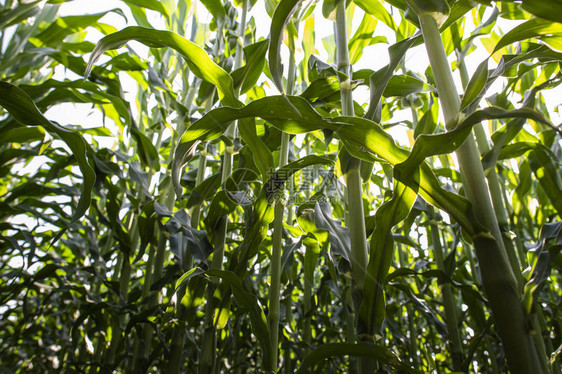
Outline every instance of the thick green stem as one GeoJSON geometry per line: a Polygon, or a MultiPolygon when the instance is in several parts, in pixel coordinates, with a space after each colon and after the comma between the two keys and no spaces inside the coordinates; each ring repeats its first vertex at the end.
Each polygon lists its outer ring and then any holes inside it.
{"type": "MultiPolygon", "coordinates": [[[[355,290],[360,291],[363,286],[368,260],[368,252],[364,214],[362,181],[360,173],[361,167],[361,161],[356,159],[351,159],[347,174],[347,192],[349,215],[349,222],[346,222],[350,229],[351,247],[352,275],[355,290]]],[[[351,67],[349,61],[345,7],[345,1],[339,1],[336,12],[336,42],[337,62],[338,70],[348,76],[347,80],[340,82],[340,86],[342,109],[343,116],[354,116],[354,112],[351,83],[351,67]]]]}
{"type": "MultiPolygon", "coordinates": [[[[350,160],[346,171],[347,195],[349,214],[346,218],[346,223],[350,230],[351,251],[350,255],[352,276],[352,291],[353,299],[349,306],[351,310],[357,309],[353,304],[360,300],[364,283],[368,260],[368,251],[363,202],[363,193],[361,173],[361,161],[349,156],[350,160]]],[[[354,116],[354,112],[351,81],[352,73],[349,57],[346,18],[346,1],[340,0],[337,5],[336,10],[335,34],[336,40],[336,61],[338,70],[348,77],[344,80],[340,79],[340,92],[342,115],[347,116],[354,116]]],[[[373,370],[372,363],[365,358],[357,362],[359,372],[365,373],[373,370]]]]}
{"type": "MultiPolygon", "coordinates": [[[[508,259],[518,283],[519,290],[522,291],[523,284],[523,280],[520,272],[521,268],[513,242],[507,233],[509,230],[509,217],[502,194],[498,175],[495,167],[488,171],[486,177],[488,181],[489,189],[495,214],[500,228],[503,233],[502,238],[508,259]]],[[[474,126],[474,132],[481,154],[485,154],[491,150],[490,144],[482,123],[479,123],[474,126]]],[[[463,55],[459,53],[459,69],[463,86],[467,87],[469,79],[466,65],[464,62],[463,55]]]]}
{"type": "MultiPolygon", "coordinates": [[[[218,283],[218,279],[212,279],[212,282],[208,284],[206,299],[204,327],[204,333],[198,373],[202,374],[215,373],[218,369],[216,354],[217,339],[216,328],[215,304],[214,296],[218,283]]],[[[214,250],[212,256],[211,269],[221,269],[223,265],[228,226],[228,216],[224,216],[220,218],[215,230],[213,237],[214,250]]],[[[222,159],[221,183],[223,187],[232,173],[234,149],[233,142],[236,132],[236,124],[231,124],[224,135],[232,142],[225,145],[225,152],[222,159]]],[[[242,6],[242,12],[238,30],[239,38],[236,49],[236,55],[234,69],[240,68],[242,64],[242,51],[244,44],[244,38],[246,27],[246,20],[248,9],[248,0],[244,0],[242,6]]],[[[217,35],[217,45],[221,39],[222,28],[219,28],[217,35]]]]}
{"type": "MultiPolygon", "coordinates": [[[[283,227],[285,204],[284,200],[281,199],[275,202],[274,213],[274,220],[272,242],[272,250],[270,266],[270,277],[269,302],[268,323],[270,331],[273,367],[277,369],[278,365],[279,329],[280,305],[281,262],[283,243],[283,227]]],[[[285,166],[288,162],[290,134],[282,132],[279,167],[285,166]]]]}
{"type": "MultiPolygon", "coordinates": [[[[280,289],[281,267],[282,241],[283,237],[284,201],[279,201],[275,203],[274,212],[274,221],[272,242],[272,252],[270,266],[269,308],[268,315],[268,322],[270,331],[273,367],[277,372],[278,362],[278,349],[279,341],[278,337],[279,331],[280,303],[280,289]]],[[[288,135],[283,132],[283,136],[288,135]]]]}
{"type": "MultiPolygon", "coordinates": [[[[471,133],[467,139],[456,152],[467,197],[472,203],[477,219],[491,234],[481,233],[473,237],[481,272],[484,289],[488,297],[496,324],[511,371],[515,374],[532,373],[543,373],[528,327],[529,322],[520,302],[517,282],[507,258],[503,244],[503,240],[493,208],[479,153],[471,133]]],[[[447,128],[454,127],[459,117],[460,109],[460,102],[453,79],[451,69],[447,59],[436,20],[430,13],[421,13],[419,17],[421,27],[444,114],[447,128]]]]}
{"type": "MultiPolygon", "coordinates": [[[[281,262],[283,243],[283,227],[285,204],[284,200],[275,201],[274,214],[274,219],[272,243],[272,252],[270,266],[270,275],[269,306],[268,318],[271,340],[273,367],[277,369],[278,363],[279,331],[280,304],[281,262]]],[[[288,163],[288,156],[290,135],[286,133],[282,133],[280,158],[279,163],[280,168],[288,163]]]]}

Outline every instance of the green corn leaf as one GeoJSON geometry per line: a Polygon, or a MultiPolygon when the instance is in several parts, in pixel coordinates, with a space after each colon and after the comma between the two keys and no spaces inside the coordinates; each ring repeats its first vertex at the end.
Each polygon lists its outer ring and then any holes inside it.
{"type": "Polygon", "coordinates": [[[373,33],[375,30],[377,23],[377,19],[369,14],[367,12],[364,16],[362,21],[355,33],[348,43],[350,64],[355,64],[361,57],[363,53],[363,49],[368,46],[383,42],[386,43],[387,41],[386,37],[378,36],[373,37],[373,33]]]}
{"type": "Polygon", "coordinates": [[[422,134],[432,134],[436,128],[438,123],[439,106],[437,102],[432,102],[430,107],[419,120],[417,125],[415,126],[414,133],[414,139],[416,139],[422,134]]]}
{"type": "Polygon", "coordinates": [[[284,31],[289,22],[291,17],[297,9],[302,0],[281,0],[275,9],[271,23],[270,36],[270,43],[268,57],[269,68],[275,84],[277,88],[280,92],[284,92],[283,83],[283,68],[280,54],[284,31]]]}
{"type": "Polygon", "coordinates": [[[388,83],[393,76],[396,68],[409,48],[419,41],[417,37],[407,39],[403,40],[389,47],[390,62],[387,66],[373,73],[370,77],[369,82],[371,89],[369,108],[364,117],[380,123],[382,104],[381,99],[388,83]]]}
{"type": "Polygon", "coordinates": [[[193,268],[187,271],[176,281],[175,286],[176,291],[185,283],[194,277],[199,276],[205,273],[206,272],[202,269],[197,267],[198,268],[193,268]]]}
{"type": "Polygon", "coordinates": [[[548,20],[557,22],[562,24],[562,2],[559,0],[523,0],[521,7],[525,10],[534,15],[548,20]]]}
{"type": "Polygon", "coordinates": [[[39,5],[43,1],[39,0],[34,2],[20,4],[14,8],[0,11],[0,31],[8,27],[19,23],[28,18],[35,16],[40,10],[39,5]]]}
{"type": "Polygon", "coordinates": [[[461,110],[465,108],[477,99],[486,86],[488,78],[488,60],[486,59],[479,65],[471,79],[468,84],[461,102],[461,110]]]}
{"type": "MultiPolygon", "coordinates": [[[[423,39],[420,34],[416,36],[402,40],[389,47],[389,53],[390,61],[387,66],[373,73],[370,79],[370,84],[371,92],[368,110],[364,117],[377,122],[381,122],[381,113],[382,105],[381,100],[384,91],[389,81],[393,76],[396,68],[404,56],[408,49],[421,43],[423,39]]],[[[474,7],[469,0],[461,0],[454,4],[449,16],[440,28],[441,33],[474,7]]]]}
{"type": "Polygon", "coordinates": [[[159,157],[158,152],[150,139],[144,134],[137,129],[136,126],[131,128],[131,136],[136,140],[137,144],[137,153],[140,159],[143,166],[147,166],[154,170],[159,170],[159,157]]]}
{"type": "Polygon", "coordinates": [[[215,269],[211,269],[206,272],[207,276],[218,277],[229,284],[232,288],[232,292],[236,303],[248,311],[250,318],[253,333],[257,338],[262,348],[263,359],[262,368],[267,371],[272,369],[271,345],[269,335],[269,331],[265,314],[259,304],[258,299],[255,295],[245,290],[240,279],[231,271],[215,269]]]}
{"type": "Polygon", "coordinates": [[[332,255],[341,256],[351,265],[351,244],[350,231],[349,227],[342,226],[341,222],[332,218],[332,211],[329,205],[316,203],[314,211],[314,218],[316,229],[327,231],[329,236],[330,248],[332,255]]]}
{"type": "Polygon", "coordinates": [[[58,47],[63,40],[68,36],[79,32],[88,27],[96,25],[97,21],[111,11],[124,16],[122,11],[119,9],[114,9],[110,11],[87,15],[61,17],[38,34],[30,39],[30,41],[37,45],[44,46],[50,46],[54,48],[58,47]]]}
{"type": "Polygon", "coordinates": [[[556,210],[559,217],[562,217],[562,180],[560,176],[559,168],[555,165],[559,165],[559,161],[552,153],[549,149],[537,143],[537,147],[528,154],[530,165],[541,186],[546,193],[550,201],[556,210]]]}
{"type": "Polygon", "coordinates": [[[260,137],[257,136],[255,122],[253,118],[248,119],[243,119],[238,122],[238,128],[241,136],[251,149],[254,162],[258,168],[262,176],[263,181],[267,180],[269,171],[273,169],[274,165],[273,155],[267,146],[260,137]]]}
{"type": "Polygon", "coordinates": [[[217,173],[209,177],[199,184],[192,190],[186,203],[186,208],[189,209],[197,205],[201,204],[210,196],[214,195],[220,186],[220,174],[217,173]]]}
{"type": "Polygon", "coordinates": [[[415,77],[408,75],[393,75],[388,82],[383,92],[383,96],[387,97],[400,96],[405,96],[409,95],[413,93],[426,92],[436,92],[436,89],[419,79],[415,77]]]}
{"type": "Polygon", "coordinates": [[[254,118],[259,117],[275,123],[284,123],[283,131],[294,134],[318,130],[322,128],[324,122],[321,116],[314,111],[308,111],[309,116],[303,117],[299,116],[294,109],[303,110],[310,109],[309,104],[303,99],[292,106],[288,105],[287,100],[281,96],[273,96],[252,102],[247,106],[239,110],[234,108],[218,108],[205,115],[186,130],[176,148],[172,166],[172,177],[177,196],[181,196],[182,190],[179,180],[180,169],[193,155],[198,144],[203,141],[209,141],[217,138],[225,132],[230,122],[243,118],[254,118]]]}
{"type": "Polygon", "coordinates": [[[226,17],[226,11],[224,5],[223,5],[221,0],[201,0],[202,3],[213,16],[216,21],[217,25],[223,23],[226,17]]]}
{"type": "Polygon", "coordinates": [[[268,224],[273,221],[273,208],[272,203],[280,196],[276,196],[278,192],[286,181],[289,178],[296,172],[308,166],[315,165],[329,165],[334,162],[329,159],[313,155],[311,155],[292,162],[277,170],[270,176],[253,205],[253,211],[252,224],[246,234],[236,256],[229,266],[229,269],[234,271],[242,277],[247,270],[249,260],[258,253],[258,247],[265,237],[267,233],[268,224]]]}
{"type": "Polygon", "coordinates": [[[330,159],[313,155],[309,155],[295,161],[293,161],[278,169],[270,176],[268,181],[265,186],[265,188],[268,200],[270,200],[274,195],[280,191],[284,183],[295,173],[309,166],[316,165],[331,165],[335,162],[330,159]]]}
{"type": "MultiPolygon", "coordinates": [[[[217,108],[208,113],[186,130],[177,146],[172,166],[172,176],[177,195],[181,196],[182,188],[178,181],[181,168],[193,155],[196,147],[200,142],[216,139],[225,132],[229,123],[240,118],[258,117],[264,119],[279,129],[291,134],[304,133],[322,129],[335,131],[353,156],[372,162],[373,154],[395,165],[408,159],[408,152],[396,146],[392,138],[377,124],[364,118],[348,117],[338,117],[331,119],[325,119],[314,110],[307,101],[299,97],[272,96],[257,100],[240,109],[230,108],[217,108]],[[294,112],[296,107],[299,113],[294,112]]],[[[439,182],[427,164],[422,164],[419,180],[404,176],[406,182],[411,188],[420,190],[425,199],[443,209],[453,216],[469,233],[474,234],[479,231],[478,225],[472,217],[470,203],[465,199],[440,187],[439,182]]]]}
{"type": "Polygon", "coordinates": [[[265,56],[267,52],[269,44],[269,40],[263,40],[245,47],[244,48],[244,52],[246,63],[243,67],[231,73],[234,83],[235,88],[240,88],[240,94],[244,94],[256,84],[262,73],[266,63],[265,56]]]}
{"type": "Polygon", "coordinates": [[[407,160],[396,166],[395,171],[399,180],[405,180],[408,178],[413,178],[416,174],[416,168],[428,157],[439,154],[447,154],[453,152],[460,147],[471,132],[472,126],[485,120],[507,118],[530,118],[545,124],[551,125],[549,121],[539,112],[527,108],[523,108],[515,110],[507,110],[495,107],[489,107],[473,113],[452,130],[441,134],[423,134],[418,137],[410,154],[407,160]]]}
{"type": "MultiPolygon", "coordinates": [[[[91,196],[96,177],[90,157],[91,150],[81,135],[73,131],[68,130],[63,127],[52,122],[45,118],[28,95],[22,90],[15,86],[5,82],[0,82],[0,105],[4,107],[17,122],[25,126],[40,126],[60,137],[68,146],[76,159],[83,176],[82,192],[75,212],[71,222],[75,222],[85,214],[90,205],[91,196]]],[[[61,233],[55,238],[57,239],[63,234],[61,233]]]]}
{"type": "MultiPolygon", "coordinates": [[[[353,126],[342,126],[337,129],[338,134],[351,154],[358,158],[369,161],[370,159],[365,157],[363,150],[367,150],[395,166],[408,158],[408,152],[396,146],[392,138],[377,125],[363,118],[349,117],[340,117],[332,120],[337,122],[342,121],[353,126]]],[[[422,163],[419,178],[395,173],[395,178],[404,178],[399,180],[413,189],[419,191],[426,201],[443,209],[458,221],[464,229],[472,235],[481,230],[473,215],[470,202],[463,197],[443,189],[431,169],[426,163],[422,163]]]]}
{"type": "Polygon", "coordinates": [[[417,192],[401,183],[397,182],[391,199],[378,208],[375,217],[375,228],[371,238],[369,262],[367,268],[361,304],[359,312],[359,330],[373,336],[381,332],[376,330],[381,328],[386,315],[385,294],[385,280],[394,256],[394,242],[391,229],[407,217],[417,197],[417,192]]]}
{"type": "Polygon", "coordinates": [[[131,40],[135,40],[153,48],[169,47],[179,52],[185,59],[191,71],[198,77],[216,86],[219,92],[219,96],[224,105],[235,107],[240,107],[241,105],[234,92],[232,78],[228,73],[216,64],[202,48],[188,40],[175,33],[168,31],[150,29],[132,26],[124,29],[118,32],[107,36],[101,39],[92,53],[86,70],[84,76],[88,77],[94,64],[105,51],[119,48],[131,40]]]}
{"type": "Polygon", "coordinates": [[[381,345],[370,343],[327,343],[321,345],[305,357],[297,373],[307,373],[313,371],[315,365],[324,360],[335,357],[346,356],[362,357],[372,359],[382,364],[389,365],[407,373],[422,373],[404,364],[387,348],[381,345]]]}
{"type": "Polygon", "coordinates": [[[541,39],[546,36],[545,41],[549,41],[549,44],[554,43],[555,46],[559,48],[562,41],[562,24],[539,18],[533,18],[514,28],[502,37],[493,50],[494,53],[502,48],[515,42],[533,38],[541,39]]]}
{"type": "Polygon", "coordinates": [[[327,76],[329,77],[315,79],[306,89],[300,96],[306,99],[311,102],[320,101],[337,101],[341,98],[339,93],[340,87],[338,79],[336,76],[327,76]]]}
{"type": "Polygon", "coordinates": [[[353,0],[354,4],[355,3],[368,14],[372,15],[378,20],[382,21],[384,23],[393,30],[396,30],[396,25],[393,18],[389,13],[384,7],[379,0],[353,0]]]}
{"type": "Polygon", "coordinates": [[[130,5],[138,6],[139,7],[148,9],[153,10],[158,12],[166,18],[169,19],[170,17],[167,10],[163,4],[159,1],[155,0],[121,0],[124,2],[130,5]]]}
{"type": "Polygon", "coordinates": [[[303,240],[303,245],[305,246],[306,250],[304,258],[304,269],[305,267],[304,274],[308,281],[314,280],[314,273],[320,252],[320,248],[317,241],[309,237],[305,237],[303,240]]]}

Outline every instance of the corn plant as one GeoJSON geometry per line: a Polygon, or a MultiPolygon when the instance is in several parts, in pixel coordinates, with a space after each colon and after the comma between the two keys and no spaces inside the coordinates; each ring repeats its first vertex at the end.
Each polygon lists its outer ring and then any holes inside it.
{"type": "Polygon", "coordinates": [[[560,295],[562,194],[559,101],[562,24],[562,6],[558,1],[426,0],[280,0],[122,1],[99,13],[68,14],[72,1],[24,1],[0,0],[0,258],[0,361],[7,372],[168,373],[391,373],[560,373],[562,348],[560,295]]]}

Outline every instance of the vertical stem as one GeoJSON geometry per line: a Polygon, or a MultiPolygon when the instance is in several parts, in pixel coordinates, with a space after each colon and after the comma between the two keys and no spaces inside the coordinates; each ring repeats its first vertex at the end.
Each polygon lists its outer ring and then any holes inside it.
{"type": "MultiPolygon", "coordinates": [[[[473,237],[481,272],[483,285],[488,297],[496,324],[511,371],[515,374],[532,373],[542,373],[536,350],[529,333],[528,318],[521,305],[517,288],[517,282],[506,256],[502,237],[493,208],[488,187],[474,138],[471,133],[467,139],[456,152],[467,197],[472,203],[477,218],[492,234],[482,233],[473,237]]],[[[460,102],[452,76],[452,72],[446,56],[437,23],[431,13],[420,13],[419,17],[421,27],[443,110],[447,127],[450,128],[456,124],[460,110],[460,102]]],[[[413,0],[407,1],[412,4],[413,0]]]]}
{"type": "MultiPolygon", "coordinates": [[[[368,261],[368,252],[363,202],[363,194],[361,174],[361,161],[350,156],[347,172],[346,170],[347,194],[349,214],[345,222],[350,229],[352,284],[351,288],[353,297],[349,306],[354,311],[354,302],[358,302],[361,297],[368,261]]],[[[336,7],[335,35],[336,39],[336,61],[338,70],[348,76],[345,81],[340,80],[341,109],[344,116],[354,116],[351,80],[352,76],[352,71],[349,60],[346,18],[346,0],[340,0],[336,7]]],[[[368,359],[362,359],[356,362],[359,372],[366,373],[374,369],[368,359]]],[[[351,336],[347,336],[350,341],[351,336]]]]}
{"type": "MultiPolygon", "coordinates": [[[[219,280],[213,279],[207,288],[204,325],[204,333],[198,373],[213,373],[217,371],[218,367],[216,357],[216,349],[217,343],[215,307],[214,295],[219,280]]],[[[221,269],[223,264],[227,234],[228,224],[228,216],[224,216],[219,219],[213,238],[214,250],[212,256],[211,269],[221,269]]],[[[242,63],[242,50],[244,43],[244,36],[246,28],[246,20],[248,9],[248,0],[244,0],[242,6],[242,11],[238,30],[239,38],[237,43],[234,70],[240,68],[242,63]]],[[[221,182],[224,185],[232,173],[234,149],[234,145],[226,145],[222,161],[221,182]]],[[[226,137],[232,140],[236,133],[236,124],[231,124],[225,133],[226,137]]],[[[217,33],[217,43],[219,43],[222,26],[217,33]]]]}
{"type": "MultiPolygon", "coordinates": [[[[368,261],[368,253],[364,215],[362,181],[360,173],[361,167],[361,161],[353,158],[350,162],[350,166],[347,172],[347,191],[349,214],[349,222],[347,222],[350,229],[351,245],[352,276],[355,290],[361,290],[363,286],[366,269],[368,261]]],[[[351,80],[351,67],[349,61],[345,7],[345,1],[339,1],[336,11],[336,46],[338,70],[348,76],[347,80],[340,83],[340,87],[342,107],[342,114],[345,116],[354,116],[351,80]]]]}
{"type": "MultiPolygon", "coordinates": [[[[488,181],[489,189],[495,214],[501,231],[505,232],[509,231],[509,218],[502,194],[498,175],[494,166],[487,174],[486,177],[488,181]]],[[[523,281],[520,271],[521,271],[520,265],[513,242],[506,234],[502,234],[502,238],[508,259],[518,283],[519,290],[522,291],[523,281]]],[[[490,144],[482,123],[477,123],[473,129],[481,154],[485,154],[491,150],[490,144]]],[[[463,86],[467,87],[469,79],[467,70],[463,55],[459,52],[459,69],[463,86]]]]}
{"type": "MultiPolygon", "coordinates": [[[[279,341],[278,337],[279,331],[280,301],[280,288],[281,266],[282,243],[283,235],[284,202],[282,200],[275,203],[274,212],[274,221],[272,242],[272,252],[270,264],[270,276],[269,303],[268,322],[270,331],[272,352],[273,367],[277,372],[278,362],[278,349],[279,341]]],[[[281,163],[287,160],[283,160],[283,146],[282,149],[281,163]]],[[[288,134],[283,133],[283,137],[288,137],[288,134]]],[[[283,138],[282,145],[286,144],[283,138]]]]}
{"type": "MultiPolygon", "coordinates": [[[[283,249],[283,228],[285,204],[284,197],[275,202],[272,243],[272,251],[270,265],[270,280],[269,299],[268,324],[270,332],[272,367],[277,371],[278,366],[279,334],[281,271],[281,260],[283,249]]],[[[289,41],[290,53],[290,58],[288,74],[286,91],[289,96],[293,93],[296,78],[295,47],[293,40],[289,41]]],[[[290,137],[288,133],[282,132],[279,163],[279,167],[285,166],[288,162],[289,157],[290,137]]],[[[290,311],[292,301],[290,295],[287,299],[287,310],[290,311]]],[[[290,349],[288,353],[285,357],[290,360],[290,349]]],[[[290,312],[287,313],[288,322],[290,323],[290,312]]],[[[292,219],[290,210],[288,220],[292,219]]]]}

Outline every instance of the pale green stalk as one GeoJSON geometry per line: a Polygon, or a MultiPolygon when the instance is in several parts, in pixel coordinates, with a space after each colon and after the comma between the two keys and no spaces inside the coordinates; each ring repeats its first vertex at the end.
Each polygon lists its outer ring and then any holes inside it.
{"type": "MultiPolygon", "coordinates": [[[[136,252],[139,239],[138,216],[135,212],[132,211],[129,217],[128,230],[131,234],[130,235],[131,243],[130,252],[120,252],[118,263],[119,274],[118,278],[119,282],[119,304],[126,305],[128,301],[128,294],[131,272],[130,253],[134,254],[136,252]]],[[[112,327],[112,338],[110,347],[107,358],[107,362],[114,362],[118,350],[122,345],[121,327],[125,325],[127,320],[127,314],[121,314],[119,318],[113,320],[112,327]]],[[[142,192],[138,193],[142,198],[143,196],[142,192]]]]}
{"type": "MultiPolygon", "coordinates": [[[[285,202],[282,198],[275,202],[274,211],[274,220],[272,242],[272,252],[270,266],[270,280],[269,301],[268,322],[270,331],[272,351],[272,367],[277,368],[278,364],[279,332],[280,303],[281,271],[281,262],[283,242],[283,227],[285,202]]],[[[279,164],[280,168],[288,163],[289,143],[290,134],[283,132],[281,142],[281,148],[279,164]]]]}
{"type": "MultiPolygon", "coordinates": [[[[281,260],[283,249],[283,228],[285,204],[286,204],[283,197],[275,202],[272,242],[272,251],[270,265],[270,278],[269,301],[268,322],[270,333],[272,363],[272,368],[278,368],[279,332],[280,303],[281,295],[281,260]]],[[[286,92],[289,96],[293,93],[296,77],[295,46],[292,40],[289,43],[290,55],[286,92]]],[[[290,134],[283,132],[281,140],[279,167],[287,166],[290,146],[290,134]]],[[[292,302],[291,297],[287,297],[287,323],[290,323],[291,313],[290,313],[292,302]]],[[[289,224],[292,219],[292,210],[288,210],[288,218],[289,224]]],[[[285,357],[290,363],[290,350],[287,349],[285,357]]]]}
{"type": "MultiPolygon", "coordinates": [[[[351,247],[351,258],[352,276],[355,292],[361,292],[363,286],[368,260],[368,252],[364,214],[362,181],[360,173],[361,167],[361,161],[352,157],[347,174],[347,192],[349,215],[347,225],[350,229],[351,247]]],[[[345,1],[339,1],[336,12],[336,44],[337,62],[338,70],[347,75],[348,79],[340,82],[340,86],[342,110],[343,116],[354,116],[351,81],[352,73],[349,61],[349,57],[345,8],[345,1]]]]}
{"type": "MultiPolygon", "coordinates": [[[[303,337],[305,345],[304,352],[305,357],[310,351],[312,336],[311,326],[312,320],[311,314],[312,312],[312,299],[314,283],[314,276],[311,280],[305,272],[303,280],[304,312],[304,320],[303,337]]],[[[308,156],[311,152],[310,141],[306,138],[309,136],[305,137],[305,152],[308,156]]],[[[304,262],[307,263],[307,259],[313,254],[310,251],[306,250],[304,257],[304,262]]],[[[310,190],[307,188],[304,192],[307,202],[310,198],[310,190]]]]}
{"type": "MultiPolygon", "coordinates": [[[[488,297],[498,330],[511,371],[515,374],[543,373],[536,350],[527,327],[528,317],[524,311],[520,302],[517,282],[507,258],[503,244],[503,240],[495,215],[478,150],[473,136],[472,133],[456,152],[467,197],[472,203],[477,218],[491,234],[481,233],[473,238],[481,271],[484,289],[488,297]]],[[[460,101],[445,52],[437,23],[432,14],[420,11],[419,19],[446,123],[448,129],[456,125],[460,112],[460,101]]],[[[407,0],[410,5],[416,8],[416,3],[412,0],[407,0]]]]}
{"type": "MultiPolygon", "coordinates": [[[[509,218],[502,194],[498,175],[495,167],[488,171],[486,178],[487,178],[494,211],[496,215],[499,227],[503,229],[502,239],[508,259],[518,283],[519,290],[522,291],[523,281],[520,271],[521,271],[520,265],[513,242],[508,235],[509,227],[509,218]]],[[[474,132],[481,154],[485,154],[491,150],[490,144],[482,123],[479,123],[474,126],[474,132]]],[[[465,88],[468,86],[469,79],[467,70],[463,55],[459,52],[458,56],[459,60],[459,69],[462,83],[465,88]]]]}
{"type": "MultiPolygon", "coordinates": [[[[350,160],[346,173],[348,210],[349,214],[346,218],[346,224],[350,230],[351,251],[350,255],[352,278],[351,290],[352,295],[349,306],[350,310],[356,310],[354,303],[360,301],[368,262],[368,251],[363,202],[363,193],[361,173],[361,161],[350,156],[350,160]]],[[[347,1],[341,0],[337,3],[336,12],[335,33],[336,41],[336,61],[338,70],[348,76],[345,81],[340,80],[341,109],[344,116],[354,116],[354,112],[351,81],[352,71],[349,60],[349,56],[345,6],[347,1]]],[[[356,362],[359,373],[366,373],[373,370],[371,362],[365,358],[356,362]]],[[[356,339],[356,335],[352,338],[348,333],[348,340],[352,341],[356,339]]]]}
{"type": "MultiPolygon", "coordinates": [[[[213,373],[218,370],[216,356],[216,347],[217,343],[216,328],[216,321],[214,295],[219,280],[213,279],[207,288],[204,326],[205,326],[198,373],[213,373]]],[[[228,224],[228,216],[222,216],[219,221],[213,238],[214,248],[211,265],[211,269],[221,269],[223,265],[228,224]]],[[[234,69],[235,70],[241,67],[248,8],[248,0],[243,0],[242,9],[238,32],[239,38],[236,49],[234,69]]],[[[225,145],[225,151],[222,161],[221,182],[223,186],[227,180],[231,176],[234,151],[233,145],[225,145]]],[[[236,124],[231,124],[225,133],[227,138],[233,141],[236,133],[236,124]]],[[[221,40],[218,35],[223,33],[220,29],[217,35],[217,41],[221,40]]]]}
{"type": "MultiPolygon", "coordinates": [[[[297,69],[295,60],[294,47],[293,47],[290,54],[288,79],[286,91],[288,95],[293,95],[297,69]]],[[[284,360],[283,362],[286,373],[294,373],[291,357],[291,347],[288,343],[284,351],[284,360]]],[[[292,307],[293,303],[292,296],[292,290],[286,298],[286,321],[287,325],[291,326],[293,319],[292,307]]],[[[288,225],[292,225],[293,221],[293,206],[288,208],[286,221],[288,225]]],[[[287,182],[288,189],[290,193],[294,193],[294,181],[291,177],[287,182]]],[[[293,149],[293,145],[287,138],[287,159],[291,149],[293,149]]],[[[297,22],[296,27],[298,34],[298,24],[297,22]]]]}
{"type": "MultiPolygon", "coordinates": [[[[179,374],[184,363],[182,359],[184,347],[186,331],[186,308],[182,302],[186,292],[186,284],[178,289],[176,294],[177,316],[177,322],[172,335],[170,356],[167,373],[172,374],[179,374]]],[[[200,154],[198,169],[196,180],[196,186],[202,183],[205,174],[206,162],[206,144],[205,151],[200,154]]],[[[196,229],[198,228],[200,211],[201,211],[201,204],[197,204],[191,211],[191,226],[196,229]]],[[[185,244],[184,262],[183,267],[189,269],[192,267],[192,257],[186,245],[185,244]]],[[[192,102],[191,97],[197,89],[192,88],[188,96],[187,106],[190,107],[192,102]]],[[[194,15],[194,25],[192,29],[192,41],[194,41],[197,28],[194,15]]],[[[184,249],[183,238],[181,235],[182,243],[178,246],[184,249]]],[[[182,117],[178,122],[178,128],[183,121],[182,117]]]]}
{"type": "MultiPolygon", "coordinates": [[[[448,332],[448,341],[450,348],[451,356],[453,363],[453,369],[460,372],[463,360],[463,353],[462,342],[458,327],[457,308],[451,286],[448,282],[441,285],[443,297],[443,303],[445,311],[445,320],[448,332]]],[[[437,224],[434,209],[430,206],[428,209],[428,216],[430,219],[430,225],[429,229],[438,270],[446,271],[444,264],[444,255],[440,235],[440,231],[437,224]]],[[[414,127],[418,124],[418,117],[416,112],[412,109],[414,127]]]]}
{"type": "MultiPolygon", "coordinates": [[[[488,171],[486,176],[489,186],[494,209],[497,216],[499,226],[503,229],[504,234],[502,236],[503,241],[509,261],[517,280],[519,292],[523,292],[524,286],[524,280],[521,271],[521,265],[520,260],[517,256],[517,252],[512,239],[509,235],[510,222],[498,175],[495,167],[488,171]]],[[[474,126],[474,131],[479,148],[482,155],[488,153],[491,149],[490,142],[482,123],[479,123],[474,126]]],[[[541,333],[533,335],[535,343],[539,353],[539,358],[543,367],[547,373],[550,369],[547,358],[548,356],[547,352],[554,351],[551,345],[548,351],[541,333]]],[[[535,331],[543,331],[540,327],[545,324],[541,308],[533,302],[535,309],[541,312],[531,318],[535,331]]],[[[469,79],[466,64],[460,55],[459,69],[463,86],[467,87],[469,79]]],[[[559,373],[559,367],[555,365],[552,369],[559,373]]],[[[550,344],[550,339],[546,341],[550,344]]]]}

